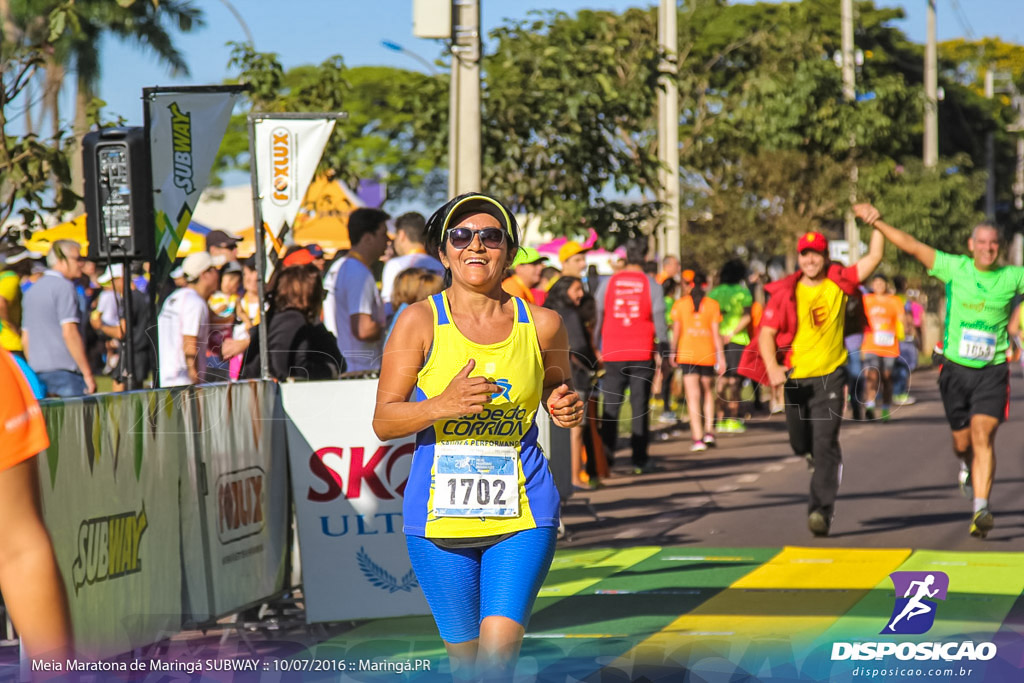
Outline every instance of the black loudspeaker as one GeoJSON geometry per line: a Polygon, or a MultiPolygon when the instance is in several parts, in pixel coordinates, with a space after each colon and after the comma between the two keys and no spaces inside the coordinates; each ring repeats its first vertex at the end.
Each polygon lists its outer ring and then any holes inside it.
{"type": "Polygon", "coordinates": [[[140,261],[152,261],[155,256],[155,233],[149,144],[142,127],[105,128],[88,134],[83,139],[83,159],[87,238],[89,242],[88,255],[91,260],[128,258],[140,261]]]}

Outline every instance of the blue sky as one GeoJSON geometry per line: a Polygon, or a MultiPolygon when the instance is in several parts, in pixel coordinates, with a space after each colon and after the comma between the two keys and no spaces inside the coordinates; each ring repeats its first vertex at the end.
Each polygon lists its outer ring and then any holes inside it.
{"type": "MultiPolygon", "coordinates": [[[[231,0],[250,29],[258,51],[276,52],[285,68],[302,64],[318,63],[335,54],[341,54],[349,66],[384,65],[423,70],[421,63],[406,55],[383,48],[381,40],[392,41],[432,62],[441,53],[442,42],[415,38],[412,34],[412,0],[294,0],[284,3],[279,0],[231,0]]],[[[190,78],[173,78],[154,58],[137,46],[104,39],[100,96],[107,101],[107,115],[123,115],[129,125],[142,125],[141,88],[151,86],[217,84],[233,74],[226,68],[229,56],[228,41],[245,42],[243,27],[220,0],[195,0],[205,13],[206,26],[176,39],[190,66],[190,78]]],[[[996,36],[1011,42],[1024,43],[1024,0],[937,0],[939,40],[968,36],[968,31],[976,37],[996,36]]],[[[571,13],[583,8],[621,10],[631,6],[651,6],[653,1],[605,0],[481,0],[483,25],[487,31],[506,17],[523,18],[533,9],[557,9],[571,13]]],[[[924,42],[926,0],[875,0],[879,7],[904,7],[908,17],[898,25],[915,41],[924,42]]],[[[70,95],[64,111],[71,115],[70,95]]],[[[841,1],[835,0],[837,13],[841,1]]]]}

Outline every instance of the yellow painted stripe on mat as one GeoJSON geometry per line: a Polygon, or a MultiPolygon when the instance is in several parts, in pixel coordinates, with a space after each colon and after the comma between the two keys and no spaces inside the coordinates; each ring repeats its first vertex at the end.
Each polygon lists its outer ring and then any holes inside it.
{"type": "Polygon", "coordinates": [[[637,547],[616,551],[604,550],[583,554],[575,554],[570,558],[562,560],[556,555],[546,580],[540,590],[535,611],[544,605],[543,598],[558,598],[574,595],[620,571],[647,559],[661,551],[661,547],[637,547]],[[582,576],[574,570],[586,568],[582,576]],[[563,579],[559,575],[563,570],[568,575],[563,579]]]}
{"type": "Polygon", "coordinates": [[[622,661],[658,661],[672,651],[675,656],[709,638],[725,639],[741,648],[747,646],[751,639],[768,637],[788,639],[795,648],[812,641],[906,560],[911,553],[910,549],[874,550],[787,547],[771,560],[734,582],[731,586],[676,620],[623,655],[622,661]]]}
{"type": "Polygon", "coordinates": [[[786,547],[775,558],[733,584],[731,588],[762,589],[815,589],[834,590],[855,589],[868,590],[874,588],[880,579],[885,578],[910,556],[911,549],[845,549],[786,547]]]}

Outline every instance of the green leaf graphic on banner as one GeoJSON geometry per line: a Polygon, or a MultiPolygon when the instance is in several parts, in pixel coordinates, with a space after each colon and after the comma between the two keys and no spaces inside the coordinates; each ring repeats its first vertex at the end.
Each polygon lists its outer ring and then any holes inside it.
{"type": "Polygon", "coordinates": [[[134,414],[133,425],[134,441],[133,445],[134,469],[137,482],[140,480],[143,452],[145,431],[144,422],[146,415],[142,402],[142,397],[136,395],[133,399],[134,414]]]}
{"type": "Polygon", "coordinates": [[[60,437],[65,415],[64,414],[65,406],[63,402],[55,402],[45,408],[44,413],[50,440],[50,447],[46,450],[46,455],[50,481],[52,491],[55,486],[60,453],[60,437]]]}
{"type": "Polygon", "coordinates": [[[87,461],[92,474],[100,448],[99,440],[100,436],[99,414],[95,403],[87,401],[83,406],[83,426],[86,432],[84,442],[86,449],[87,461]]]}
{"type": "Polygon", "coordinates": [[[113,472],[116,481],[118,469],[119,451],[121,436],[121,426],[120,411],[115,408],[115,404],[112,397],[104,397],[102,415],[105,416],[109,430],[102,430],[111,432],[107,435],[111,449],[113,472]]]}

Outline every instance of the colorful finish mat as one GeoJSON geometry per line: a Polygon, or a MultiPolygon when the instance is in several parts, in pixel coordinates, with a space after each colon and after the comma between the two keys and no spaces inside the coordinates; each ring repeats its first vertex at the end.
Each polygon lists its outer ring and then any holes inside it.
{"type": "MultiPolygon", "coordinates": [[[[915,681],[1024,681],[1024,553],[949,553],[932,551],[810,548],[730,549],[637,547],[558,551],[535,607],[516,673],[518,680],[659,681],[915,681]],[[903,633],[887,631],[893,621],[903,633]],[[935,587],[948,585],[944,597],[935,587]]],[[[305,656],[342,658],[357,665],[342,678],[374,680],[373,672],[358,669],[358,662],[430,660],[430,671],[404,673],[410,680],[431,680],[449,675],[444,650],[431,619],[422,617],[370,621],[320,645],[305,656]]]]}

